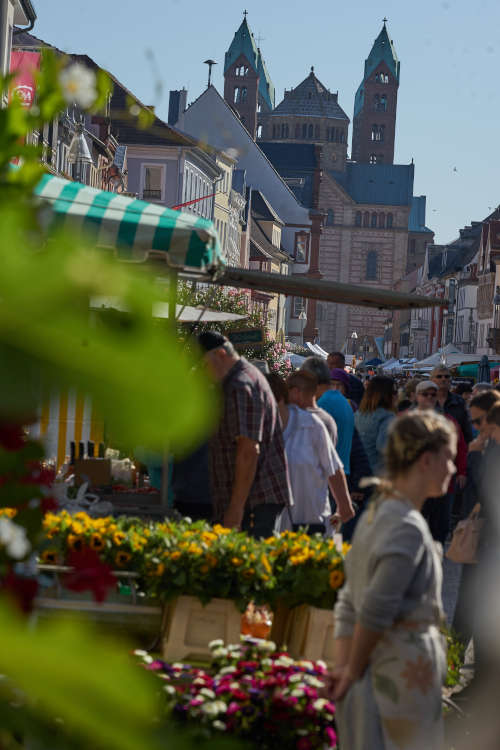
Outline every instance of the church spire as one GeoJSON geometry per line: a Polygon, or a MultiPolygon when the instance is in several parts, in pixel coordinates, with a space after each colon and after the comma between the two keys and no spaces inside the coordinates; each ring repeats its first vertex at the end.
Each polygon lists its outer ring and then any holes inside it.
{"type": "Polygon", "coordinates": [[[365,61],[364,79],[366,80],[382,61],[385,62],[399,84],[400,67],[400,63],[397,56],[394,45],[393,40],[390,39],[386,24],[388,18],[383,18],[383,26],[373,45],[368,57],[365,61]]]}

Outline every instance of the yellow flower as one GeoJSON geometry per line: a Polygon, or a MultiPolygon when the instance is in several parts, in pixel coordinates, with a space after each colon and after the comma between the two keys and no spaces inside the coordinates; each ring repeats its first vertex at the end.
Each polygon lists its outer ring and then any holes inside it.
{"type": "Polygon", "coordinates": [[[105,542],[101,535],[97,533],[92,533],[90,541],[90,547],[95,550],[98,551],[102,550],[105,546],[105,542]]]}
{"type": "Polygon", "coordinates": [[[155,575],[160,576],[162,576],[165,570],[165,565],[162,563],[160,563],[156,566],[155,575]]]}
{"type": "Polygon", "coordinates": [[[339,570],[334,570],[330,573],[329,580],[329,584],[332,589],[337,589],[343,584],[344,580],[344,573],[339,570]]]}
{"type": "Polygon", "coordinates": [[[265,569],[267,573],[271,573],[272,569],[270,564],[265,554],[261,554],[261,562],[265,569]]]}
{"type": "Polygon", "coordinates": [[[127,564],[130,560],[132,556],[128,553],[124,551],[120,551],[115,555],[115,560],[116,564],[120,567],[122,567],[127,564]]]}
{"type": "Polygon", "coordinates": [[[244,577],[248,579],[252,577],[255,573],[255,569],[253,568],[249,568],[248,570],[244,571],[243,572],[243,577],[244,577]]]}
{"type": "Polygon", "coordinates": [[[213,532],[217,535],[223,535],[230,534],[231,530],[219,524],[215,524],[213,527],[213,532]]]}
{"type": "Polygon", "coordinates": [[[81,537],[74,534],[68,534],[67,540],[67,544],[70,549],[80,549],[83,545],[83,540],[81,537]]]}
{"type": "Polygon", "coordinates": [[[6,516],[9,518],[14,518],[17,514],[17,508],[6,507],[4,508],[0,508],[0,516],[6,516]]]}
{"type": "Polygon", "coordinates": [[[232,558],[231,559],[231,563],[236,567],[240,566],[243,562],[242,558],[234,557],[232,558]]]}
{"type": "Polygon", "coordinates": [[[113,536],[113,540],[114,544],[118,546],[122,544],[126,537],[126,534],[122,532],[116,532],[113,536]]]}
{"type": "Polygon", "coordinates": [[[46,549],[41,553],[40,558],[41,562],[45,564],[57,564],[58,554],[57,550],[53,549],[46,549]]]}
{"type": "Polygon", "coordinates": [[[198,545],[193,542],[192,541],[189,545],[188,550],[188,554],[198,557],[203,553],[203,550],[198,545]]]}
{"type": "Polygon", "coordinates": [[[172,560],[176,560],[180,558],[182,553],[178,550],[176,550],[172,552],[171,557],[172,560]]]}
{"type": "Polygon", "coordinates": [[[345,556],[349,550],[350,550],[352,545],[347,542],[343,542],[342,547],[342,554],[345,556]]]}

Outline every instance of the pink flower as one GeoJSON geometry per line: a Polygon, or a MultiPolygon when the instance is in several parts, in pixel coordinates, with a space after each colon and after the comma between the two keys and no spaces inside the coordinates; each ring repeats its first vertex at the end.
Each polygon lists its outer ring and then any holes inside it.
{"type": "Polygon", "coordinates": [[[332,727],[328,727],[325,729],[325,733],[327,737],[330,747],[335,747],[337,739],[337,737],[335,732],[332,727]]]}
{"type": "Polygon", "coordinates": [[[228,706],[227,710],[226,715],[232,715],[239,711],[240,710],[240,706],[237,702],[233,701],[231,701],[228,706]]]}

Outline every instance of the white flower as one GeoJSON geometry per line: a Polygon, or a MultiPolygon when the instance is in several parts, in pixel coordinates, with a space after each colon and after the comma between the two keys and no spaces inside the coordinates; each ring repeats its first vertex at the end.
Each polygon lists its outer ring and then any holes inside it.
{"type": "Polygon", "coordinates": [[[216,696],[214,691],[213,691],[208,688],[203,688],[199,691],[199,695],[202,695],[209,699],[214,700],[216,696]]]}
{"type": "Polygon", "coordinates": [[[165,685],[163,688],[165,692],[169,695],[176,695],[176,689],[171,685],[165,685]]]}
{"type": "Polygon", "coordinates": [[[303,689],[301,688],[294,688],[296,689],[292,690],[290,694],[295,697],[303,697],[305,693],[303,689]]]}
{"type": "Polygon", "coordinates": [[[209,642],[208,646],[210,650],[212,650],[219,647],[223,647],[225,642],[221,639],[216,639],[209,642]]]}
{"type": "Polygon", "coordinates": [[[271,659],[267,658],[263,658],[261,661],[261,665],[264,667],[268,667],[272,666],[273,662],[271,659]]]}
{"type": "Polygon", "coordinates": [[[25,529],[12,521],[9,518],[3,517],[0,520],[0,545],[5,547],[8,555],[12,558],[18,560],[24,558],[31,548],[30,542],[27,538],[25,529]]]}
{"type": "Polygon", "coordinates": [[[289,683],[293,683],[302,681],[304,679],[304,675],[301,673],[295,673],[289,677],[289,683]]]}
{"type": "Polygon", "coordinates": [[[215,702],[208,702],[203,704],[200,708],[202,712],[209,716],[217,716],[219,713],[218,702],[214,701],[215,702]]]}
{"type": "Polygon", "coordinates": [[[276,651],[276,644],[271,641],[267,641],[261,640],[257,642],[257,649],[260,651],[271,653],[275,651],[276,651]]]}
{"type": "Polygon", "coordinates": [[[184,669],[184,665],[181,663],[174,663],[173,662],[172,667],[175,671],[183,671],[184,669]]]}
{"type": "Polygon", "coordinates": [[[198,677],[193,680],[193,684],[196,685],[204,685],[205,683],[205,682],[204,678],[200,677],[198,677]]]}
{"type": "Polygon", "coordinates": [[[319,698],[313,702],[313,706],[314,710],[319,712],[323,710],[325,706],[328,702],[327,700],[323,698],[319,698]]]}
{"type": "Polygon", "coordinates": [[[213,728],[221,731],[225,731],[226,729],[226,724],[223,722],[219,720],[215,720],[212,724],[213,728]]]}
{"type": "Polygon", "coordinates": [[[228,666],[223,668],[219,671],[220,676],[221,675],[225,675],[230,674],[236,671],[236,667],[234,666],[228,666]]]}
{"type": "Polygon", "coordinates": [[[60,74],[59,79],[64,97],[68,103],[75,103],[84,109],[88,109],[93,104],[97,97],[96,81],[96,77],[94,72],[80,63],[73,63],[64,69],[60,74]]]}
{"type": "Polygon", "coordinates": [[[224,657],[228,655],[228,652],[226,648],[219,647],[212,650],[212,656],[216,659],[224,657]]]}
{"type": "Polygon", "coordinates": [[[327,670],[327,663],[322,660],[317,660],[316,663],[317,667],[327,670]]]}
{"type": "Polygon", "coordinates": [[[299,666],[300,666],[307,670],[313,670],[314,668],[313,662],[304,660],[305,661],[301,661],[297,662],[299,666]]]}
{"type": "Polygon", "coordinates": [[[225,702],[221,700],[217,700],[219,701],[215,701],[214,705],[217,706],[219,713],[225,713],[227,710],[227,706],[225,702]]]}
{"type": "Polygon", "coordinates": [[[324,682],[311,675],[304,675],[304,682],[310,686],[316,688],[320,688],[324,687],[324,682]]]}
{"type": "Polygon", "coordinates": [[[144,657],[148,655],[148,654],[145,650],[137,649],[133,652],[136,656],[140,657],[144,657]]]}

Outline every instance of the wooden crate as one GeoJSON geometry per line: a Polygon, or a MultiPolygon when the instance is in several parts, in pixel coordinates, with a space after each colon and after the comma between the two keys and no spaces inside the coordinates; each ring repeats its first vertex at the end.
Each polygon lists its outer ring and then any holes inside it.
{"type": "Polygon", "coordinates": [[[280,647],[285,647],[294,659],[324,660],[329,666],[333,666],[333,648],[334,620],[333,611],[328,609],[321,609],[307,605],[301,605],[290,609],[283,605],[278,605],[274,615],[270,638],[280,647]]]}
{"type": "Polygon", "coordinates": [[[222,639],[227,644],[238,644],[240,639],[241,614],[232,600],[220,599],[214,599],[204,606],[197,598],[190,596],[180,596],[168,606],[164,619],[164,627],[162,635],[162,646],[163,658],[169,662],[189,659],[208,660],[211,652],[207,645],[213,640],[222,639]]]}

